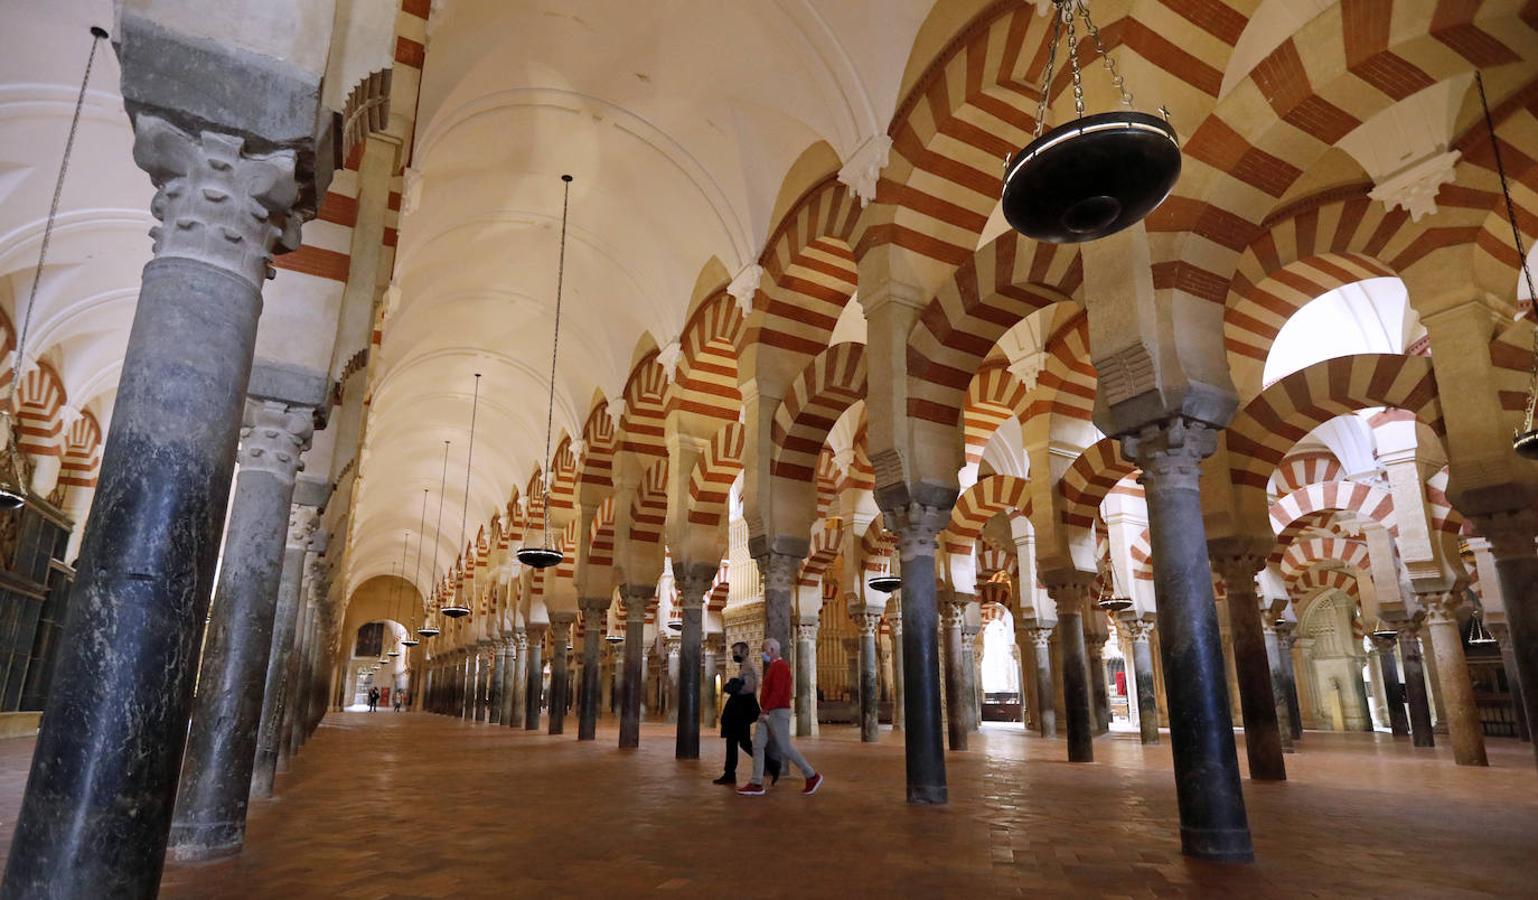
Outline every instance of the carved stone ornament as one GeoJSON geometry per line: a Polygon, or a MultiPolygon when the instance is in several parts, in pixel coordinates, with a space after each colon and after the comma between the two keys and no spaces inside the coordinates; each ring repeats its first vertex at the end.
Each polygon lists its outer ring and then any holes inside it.
{"type": "Polygon", "coordinates": [[[194,136],[153,115],[140,114],[135,122],[134,159],[158,188],[150,212],[162,223],[151,229],[156,258],[189,258],[230,271],[259,288],[263,280],[274,276],[270,263],[275,247],[287,251],[299,247],[301,218],[292,210],[300,194],[295,175],[295,154],[291,149],[264,155],[244,155],[244,139],[210,130],[194,136]]]}
{"type": "Polygon", "coordinates": [[[1140,482],[1150,489],[1197,489],[1202,461],[1216,450],[1217,430],[1203,423],[1181,417],[1147,426],[1135,435],[1122,437],[1122,447],[1125,456],[1139,465],[1143,472],[1140,482]]]}
{"type": "Polygon", "coordinates": [[[910,501],[906,506],[883,511],[885,521],[889,523],[888,528],[897,534],[901,560],[908,561],[917,556],[933,556],[937,549],[937,535],[949,524],[950,510],[910,501]]]}
{"type": "Polygon", "coordinates": [[[733,278],[727,288],[727,293],[732,296],[744,316],[750,315],[753,310],[754,299],[760,287],[764,271],[763,267],[755,263],[746,266],[733,278]]]}
{"type": "Polygon", "coordinates": [[[291,550],[306,550],[319,525],[319,512],[314,506],[291,505],[286,547],[291,550]]]}
{"type": "Polygon", "coordinates": [[[237,460],[242,471],[261,471],[273,475],[282,481],[291,484],[302,467],[301,455],[309,446],[313,431],[313,410],[306,407],[295,407],[276,401],[248,401],[243,425],[240,435],[240,447],[237,460]]]}
{"type": "Polygon", "coordinates": [[[851,155],[849,159],[840,169],[837,176],[839,182],[851,188],[858,197],[863,208],[876,198],[881,171],[888,165],[892,141],[891,137],[883,132],[873,135],[861,144],[851,155]]]}

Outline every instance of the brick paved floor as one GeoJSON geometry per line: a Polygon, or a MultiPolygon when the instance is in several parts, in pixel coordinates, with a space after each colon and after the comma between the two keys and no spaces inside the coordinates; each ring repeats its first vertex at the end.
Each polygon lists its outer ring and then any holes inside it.
{"type": "MultiPolygon", "coordinates": [[[[901,737],[861,746],[853,729],[833,728],[802,746],[829,781],[812,799],[799,796],[800,778],[791,776],[765,799],[742,799],[708,782],[719,773],[720,741],[709,740],[701,763],[677,763],[669,726],[645,725],[639,752],[618,752],[611,727],[594,744],[427,715],[333,713],[279,785],[280,797],[254,807],[246,853],[230,861],[168,868],[162,888],[166,897],[280,897],[629,896],[659,892],[681,897],[1046,896],[1437,897],[1538,896],[1538,774],[1528,745],[1492,740],[1490,769],[1455,768],[1446,748],[1422,752],[1383,736],[1310,733],[1287,762],[1292,780],[1283,784],[1245,784],[1259,862],[1246,866],[1195,863],[1180,856],[1168,746],[1142,748],[1131,734],[1099,738],[1094,765],[1067,765],[1062,743],[1024,736],[1017,726],[988,726],[969,753],[948,755],[952,803],[944,808],[912,808],[903,803],[901,737]]],[[[8,840],[30,740],[0,742],[0,840],[8,840]]]]}

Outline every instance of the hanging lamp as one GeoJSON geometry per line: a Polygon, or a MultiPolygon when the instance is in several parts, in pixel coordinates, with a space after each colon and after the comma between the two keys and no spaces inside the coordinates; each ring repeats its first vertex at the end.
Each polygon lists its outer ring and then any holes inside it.
{"type": "Polygon", "coordinates": [[[1498,640],[1482,625],[1482,612],[1476,610],[1473,615],[1468,642],[1469,646],[1486,646],[1496,644],[1498,640]]]}
{"type": "Polygon", "coordinates": [[[96,25],[89,29],[92,39],[48,213],[41,236],[37,262],[14,354],[9,396],[0,412],[6,431],[4,457],[0,461],[0,511],[13,510],[23,506],[28,496],[29,465],[19,446],[17,423],[19,416],[18,394],[25,363],[25,352],[32,312],[35,306],[61,199],[97,49],[101,40],[108,37],[108,32],[96,25]]]}
{"type": "MultiPolygon", "coordinates": [[[[1475,79],[1488,132],[1521,273],[1532,303],[1538,309],[1538,292],[1535,288],[1519,226],[1514,203],[1508,183],[1507,175],[1489,106],[1481,73],[1476,69],[1475,79]]],[[[1535,329],[1531,369],[1522,426],[1513,433],[1513,449],[1520,457],[1538,461],[1538,429],[1535,425],[1535,414],[1538,410],[1538,329],[1535,329]]]]}
{"type": "MultiPolygon", "coordinates": [[[[420,574],[422,550],[425,537],[425,518],[429,489],[424,488],[421,514],[419,518],[419,528],[417,533],[419,538],[415,564],[415,573],[413,581],[413,589],[420,581],[420,574]]],[[[437,635],[439,631],[428,622],[426,618],[427,610],[422,609],[423,624],[416,629],[416,634],[422,637],[429,638],[437,635]]],[[[407,636],[402,642],[409,646],[416,646],[421,642],[411,637],[409,630],[407,636]]]]}
{"type": "Polygon", "coordinates": [[[888,573],[882,573],[869,578],[866,585],[873,590],[882,593],[889,594],[901,588],[902,580],[899,576],[888,573]]]}
{"type": "Polygon", "coordinates": [[[1083,0],[1054,0],[1052,30],[1033,140],[1018,153],[1006,158],[1002,207],[1008,223],[1027,237],[1049,243],[1076,243],[1106,237],[1137,223],[1163,202],[1179,179],[1181,156],[1177,137],[1164,109],[1163,118],[1132,110],[1132,97],[1107,50],[1083,0]],[[1076,15],[1083,20],[1125,109],[1086,116],[1074,23],[1076,15]],[[1065,32],[1076,118],[1044,132],[1058,45],[1065,32]]]}
{"type": "Polygon", "coordinates": [[[1097,602],[1098,608],[1112,614],[1118,613],[1132,607],[1133,603],[1132,598],[1121,595],[1116,582],[1116,575],[1115,568],[1107,557],[1106,568],[1108,577],[1102,584],[1101,596],[1097,602]]]}
{"type": "MultiPolygon", "coordinates": [[[[457,546],[465,546],[468,508],[470,496],[471,477],[476,420],[478,409],[478,391],[481,373],[475,373],[469,440],[467,451],[465,490],[465,497],[462,509],[461,532],[457,546]]],[[[455,586],[450,595],[450,603],[442,608],[442,614],[454,619],[470,615],[471,609],[462,602],[464,575],[467,568],[473,573],[473,552],[467,552],[462,559],[460,571],[454,579],[455,586]]]]}
{"type": "MultiPolygon", "coordinates": [[[[446,615],[446,611],[440,608],[437,601],[441,596],[441,587],[438,581],[437,561],[438,557],[438,549],[441,537],[441,524],[444,502],[444,495],[446,487],[446,474],[450,444],[450,440],[445,440],[444,458],[440,482],[440,501],[435,528],[435,545],[433,572],[431,582],[434,586],[432,607],[437,608],[439,612],[446,615]]],[[[433,635],[441,633],[440,629],[434,628],[433,635]]]]}
{"type": "Polygon", "coordinates": [[[516,557],[522,563],[536,569],[544,569],[564,562],[564,553],[551,542],[548,518],[551,461],[550,457],[554,399],[564,273],[564,263],[569,205],[569,192],[573,176],[563,173],[563,208],[558,263],[558,273],[552,346],[552,357],[547,414],[547,426],[543,469],[541,480],[542,499],[541,510],[543,543],[537,547],[524,546],[517,551],[516,557]]]}

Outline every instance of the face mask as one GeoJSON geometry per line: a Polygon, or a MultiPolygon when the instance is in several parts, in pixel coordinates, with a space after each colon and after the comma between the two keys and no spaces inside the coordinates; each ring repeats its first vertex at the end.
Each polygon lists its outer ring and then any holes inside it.
{"type": "Polygon", "coordinates": [[[771,663],[772,659],[769,653],[766,652],[762,654],[762,659],[765,664],[771,663]]]}
{"type": "Polygon", "coordinates": [[[733,662],[741,664],[743,661],[743,656],[740,654],[733,654],[732,658],[733,662]]]}

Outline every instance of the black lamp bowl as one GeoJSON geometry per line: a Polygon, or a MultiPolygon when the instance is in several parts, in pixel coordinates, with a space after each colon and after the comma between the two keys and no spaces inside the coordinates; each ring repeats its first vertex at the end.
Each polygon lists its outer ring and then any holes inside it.
{"type": "Polygon", "coordinates": [[[421,643],[418,639],[407,636],[399,641],[403,646],[410,647],[418,646],[421,643]]]}
{"type": "Polygon", "coordinates": [[[425,625],[417,629],[417,633],[421,636],[427,638],[437,637],[442,631],[436,627],[429,625],[425,625]]]}
{"type": "Polygon", "coordinates": [[[562,552],[553,548],[531,547],[525,547],[518,550],[516,554],[517,559],[522,563],[536,569],[544,569],[560,564],[565,558],[562,552]]]}
{"type": "Polygon", "coordinates": [[[1119,612],[1131,608],[1134,602],[1129,598],[1121,597],[1112,597],[1100,600],[1097,605],[1101,609],[1110,612],[1119,612]]]}
{"type": "Polygon", "coordinates": [[[605,641],[611,644],[618,644],[624,642],[624,636],[617,634],[610,634],[605,637],[605,641]]]}
{"type": "Polygon", "coordinates": [[[1398,633],[1396,630],[1382,629],[1371,632],[1372,637],[1379,640],[1386,641],[1392,640],[1396,638],[1398,633]]]}
{"type": "Polygon", "coordinates": [[[392,649],[386,655],[390,658],[395,658],[400,656],[400,651],[392,649]]]}
{"type": "Polygon", "coordinates": [[[25,493],[9,486],[0,488],[0,511],[8,511],[18,509],[25,504],[25,493]]]}
{"type": "Polygon", "coordinates": [[[683,627],[683,623],[679,620],[671,620],[666,624],[669,630],[682,632],[683,627]]]}
{"type": "MultiPolygon", "coordinates": [[[[1538,461],[1538,429],[1518,433],[1513,440],[1514,451],[1522,458],[1538,461]]],[[[3,495],[0,495],[0,502],[3,502],[3,495]]]]}
{"type": "Polygon", "coordinates": [[[441,608],[440,613],[445,616],[452,619],[458,619],[469,615],[471,611],[468,607],[456,604],[452,604],[441,608]]]}
{"type": "Polygon", "coordinates": [[[1002,200],[1003,212],[1010,225],[1025,236],[1048,243],[1076,243],[1106,237],[1139,222],[1163,202],[1177,182],[1182,166],[1177,136],[1169,124],[1155,115],[1124,110],[1085,116],[1057,126],[1033,141],[1007,163],[1002,200]]]}
{"type": "Polygon", "coordinates": [[[892,575],[878,575],[869,579],[867,583],[868,587],[875,591],[888,594],[897,590],[902,586],[902,581],[900,577],[892,575]]]}

